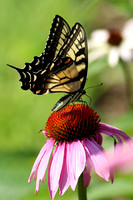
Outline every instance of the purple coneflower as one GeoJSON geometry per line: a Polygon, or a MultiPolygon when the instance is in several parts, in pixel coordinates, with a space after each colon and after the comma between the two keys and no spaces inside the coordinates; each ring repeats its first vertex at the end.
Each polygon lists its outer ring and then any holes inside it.
{"type": "Polygon", "coordinates": [[[89,62],[92,62],[104,56],[107,56],[109,66],[114,67],[118,64],[119,60],[121,60],[125,62],[128,62],[133,61],[133,19],[129,19],[125,24],[122,30],[120,30],[115,28],[107,30],[108,29],[100,29],[93,31],[89,40],[88,43],[90,51],[89,56],[89,62]]]}
{"type": "Polygon", "coordinates": [[[30,183],[32,178],[34,174],[34,179],[37,179],[36,184],[36,188],[35,193],[39,192],[39,187],[40,181],[45,181],[45,173],[48,165],[48,182],[49,192],[52,199],[54,199],[56,193],[59,187],[61,197],[70,186],[74,191],[80,176],[83,174],[84,186],[86,187],[89,185],[91,177],[90,174],[92,168],[97,174],[108,182],[110,177],[113,182],[113,175],[111,174],[109,169],[103,170],[103,166],[108,162],[106,154],[102,146],[102,137],[101,133],[105,134],[114,138],[119,142],[117,143],[122,143],[122,139],[126,141],[129,137],[125,133],[119,129],[109,125],[100,122],[100,118],[94,110],[87,106],[80,104],[78,104],[73,107],[71,104],[61,111],[52,113],[47,122],[45,130],[41,130],[48,139],[45,144],[42,148],[34,164],[29,178],[30,183]]]}
{"type": "Polygon", "coordinates": [[[107,151],[108,162],[107,164],[106,162],[107,166],[105,166],[105,170],[109,168],[110,168],[110,171],[118,171],[124,173],[128,173],[133,172],[133,138],[132,138],[127,141],[127,142],[123,144],[124,143],[120,143],[116,145],[115,152],[112,148],[107,151]]]}

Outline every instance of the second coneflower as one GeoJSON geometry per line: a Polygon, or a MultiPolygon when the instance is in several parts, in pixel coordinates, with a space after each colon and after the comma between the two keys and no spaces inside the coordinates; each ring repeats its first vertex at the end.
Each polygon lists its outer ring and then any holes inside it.
{"type": "Polygon", "coordinates": [[[90,50],[89,57],[89,62],[92,62],[99,59],[100,58],[106,56],[108,61],[109,66],[114,67],[117,65],[120,60],[127,63],[133,61],[133,36],[132,38],[133,32],[133,19],[129,19],[125,24],[122,30],[121,30],[114,28],[108,30],[104,29],[99,29],[92,32],[91,35],[89,42],[88,40],[88,45],[90,50]]]}
{"type": "Polygon", "coordinates": [[[60,195],[63,195],[70,185],[74,191],[80,176],[83,173],[84,186],[86,187],[90,184],[91,175],[90,177],[91,168],[101,177],[107,181],[109,181],[109,176],[113,181],[113,176],[108,169],[103,171],[103,166],[105,166],[107,162],[106,154],[102,146],[102,137],[101,133],[103,133],[114,138],[118,143],[122,143],[122,139],[126,141],[129,137],[125,133],[119,129],[109,125],[100,122],[100,118],[94,110],[87,106],[78,104],[73,107],[72,105],[67,106],[64,110],[57,112],[52,113],[47,122],[46,127],[42,131],[47,138],[49,138],[45,144],[42,148],[34,164],[29,178],[30,183],[32,178],[34,174],[34,179],[37,179],[36,184],[36,188],[35,193],[39,192],[39,183],[45,180],[45,173],[48,165],[48,182],[49,192],[52,199],[54,199],[56,193],[59,187],[60,195]],[[54,145],[55,147],[53,151],[54,145]]]}

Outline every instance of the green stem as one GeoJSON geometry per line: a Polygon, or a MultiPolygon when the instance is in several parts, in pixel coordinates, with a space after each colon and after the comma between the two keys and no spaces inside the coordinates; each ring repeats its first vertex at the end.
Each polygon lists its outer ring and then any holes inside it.
{"type": "Polygon", "coordinates": [[[78,185],[78,199],[81,200],[87,200],[87,190],[85,189],[87,189],[84,185],[83,174],[81,174],[80,178],[79,176],[78,185]]]}
{"type": "Polygon", "coordinates": [[[129,69],[129,67],[126,62],[125,62],[122,60],[120,60],[122,69],[123,69],[124,74],[126,83],[126,88],[128,100],[129,106],[131,105],[131,99],[132,95],[131,91],[132,87],[131,89],[132,86],[132,84],[131,81],[132,83],[131,77],[131,73],[129,69]]]}

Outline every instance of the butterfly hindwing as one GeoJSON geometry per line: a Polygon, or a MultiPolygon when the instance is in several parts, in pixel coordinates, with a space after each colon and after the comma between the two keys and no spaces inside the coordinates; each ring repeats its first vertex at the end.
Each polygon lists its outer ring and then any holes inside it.
{"type": "MultiPolygon", "coordinates": [[[[70,28],[67,22],[61,17],[57,15],[56,15],[54,19],[51,27],[49,36],[44,52],[39,56],[35,56],[32,62],[30,63],[25,63],[25,67],[22,69],[17,68],[10,65],[7,65],[17,70],[20,75],[20,80],[22,83],[22,84],[21,88],[25,90],[29,90],[28,89],[32,90],[35,84],[36,79],[39,77],[42,71],[45,72],[46,72],[47,75],[50,69],[49,68],[54,59],[58,53],[61,47],[62,47],[69,36],[70,32],[70,28]]],[[[40,90],[41,88],[41,83],[40,85],[40,90]]]]}

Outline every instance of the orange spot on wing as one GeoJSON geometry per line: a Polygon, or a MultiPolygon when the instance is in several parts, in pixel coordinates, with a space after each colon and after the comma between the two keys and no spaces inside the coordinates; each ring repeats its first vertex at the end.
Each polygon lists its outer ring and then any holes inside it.
{"type": "Polygon", "coordinates": [[[61,65],[62,62],[60,60],[57,64],[57,65],[61,65]]]}
{"type": "Polygon", "coordinates": [[[38,94],[42,91],[40,90],[36,91],[36,93],[38,94]]]}
{"type": "Polygon", "coordinates": [[[65,62],[65,64],[67,64],[71,61],[69,57],[65,62]]]}
{"type": "Polygon", "coordinates": [[[35,88],[35,84],[34,85],[33,83],[32,88],[35,88]]]}

